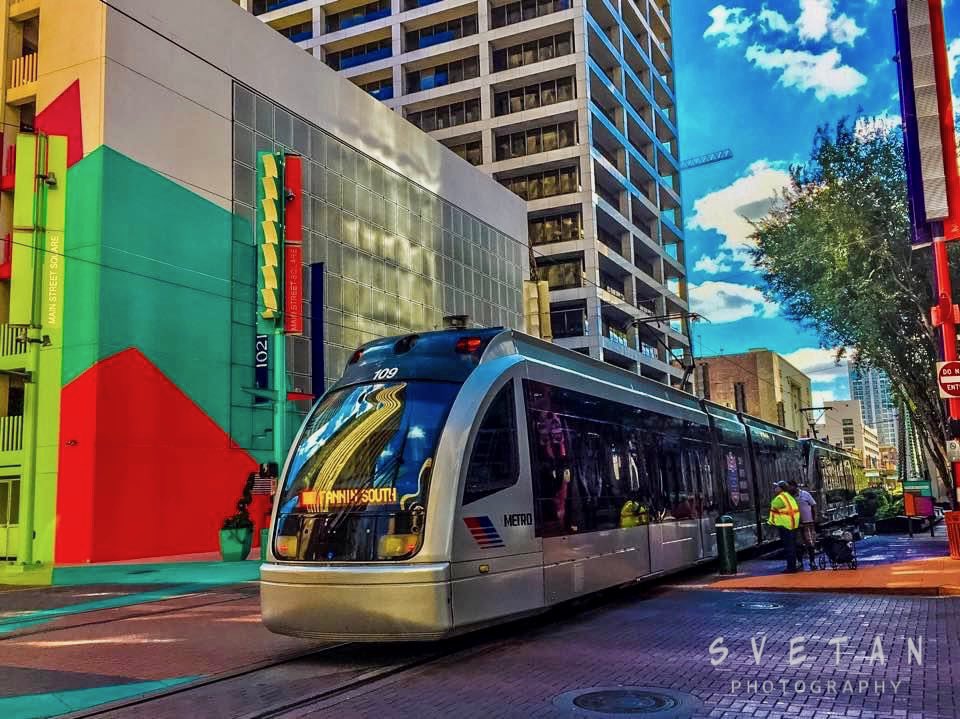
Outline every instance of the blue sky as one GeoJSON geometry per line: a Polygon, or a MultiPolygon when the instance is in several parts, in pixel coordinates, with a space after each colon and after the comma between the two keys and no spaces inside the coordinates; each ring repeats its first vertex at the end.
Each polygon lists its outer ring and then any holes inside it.
{"type": "MultiPolygon", "coordinates": [[[[685,158],[730,147],[735,159],[684,172],[683,184],[691,305],[712,321],[694,324],[694,341],[697,355],[728,354],[762,346],[780,352],[812,377],[817,400],[849,398],[845,366],[835,367],[830,349],[820,347],[818,336],[781,317],[777,305],[766,300],[759,290],[760,279],[744,256],[751,227],[742,217],[758,218],[766,213],[771,196],[786,183],[788,165],[807,159],[816,126],[859,111],[895,122],[899,116],[892,19],[893,0],[714,0],[680,0],[672,2],[681,154],[685,158]]],[[[946,27],[952,60],[960,54],[960,23],[960,2],[947,2],[946,27]]]]}

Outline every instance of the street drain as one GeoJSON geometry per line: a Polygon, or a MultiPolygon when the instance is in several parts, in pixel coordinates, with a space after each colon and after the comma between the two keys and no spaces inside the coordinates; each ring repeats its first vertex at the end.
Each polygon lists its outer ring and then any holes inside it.
{"type": "Polygon", "coordinates": [[[576,690],[562,694],[554,699],[554,705],[572,711],[576,715],[593,717],[595,719],[602,717],[621,717],[627,715],[653,715],[660,719],[688,719],[701,704],[696,698],[691,695],[659,687],[636,686],[632,687],[600,687],[576,690]]]}
{"type": "Polygon", "coordinates": [[[772,602],[742,602],[737,605],[741,608],[762,611],[770,611],[783,609],[785,605],[772,602]]]}

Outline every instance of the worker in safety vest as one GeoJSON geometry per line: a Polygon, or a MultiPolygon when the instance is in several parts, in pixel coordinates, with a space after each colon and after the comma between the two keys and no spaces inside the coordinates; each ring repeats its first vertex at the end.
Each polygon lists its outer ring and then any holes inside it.
{"type": "Polygon", "coordinates": [[[796,536],[800,521],[799,507],[795,498],[790,494],[787,482],[781,481],[774,486],[779,492],[771,502],[768,523],[776,528],[782,543],[787,564],[784,573],[794,573],[798,571],[796,557],[796,536]]]}
{"type": "Polygon", "coordinates": [[[634,527],[649,524],[649,516],[647,506],[641,502],[634,499],[628,499],[621,508],[620,517],[620,528],[634,527]]]}

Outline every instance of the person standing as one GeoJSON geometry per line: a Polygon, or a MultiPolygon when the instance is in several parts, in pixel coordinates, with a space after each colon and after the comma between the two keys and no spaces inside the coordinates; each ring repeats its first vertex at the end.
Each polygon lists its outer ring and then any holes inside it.
{"type": "Polygon", "coordinates": [[[781,481],[775,485],[779,492],[771,501],[768,523],[776,528],[783,546],[786,562],[784,573],[794,573],[798,572],[796,560],[796,534],[800,521],[798,504],[795,498],[790,494],[787,482],[781,481]]]}
{"type": "Polygon", "coordinates": [[[796,481],[790,479],[789,484],[791,494],[796,498],[800,514],[800,538],[801,546],[799,562],[799,568],[803,569],[803,557],[804,553],[808,554],[811,571],[816,569],[816,531],[815,524],[817,503],[808,491],[800,487],[796,481]]]}

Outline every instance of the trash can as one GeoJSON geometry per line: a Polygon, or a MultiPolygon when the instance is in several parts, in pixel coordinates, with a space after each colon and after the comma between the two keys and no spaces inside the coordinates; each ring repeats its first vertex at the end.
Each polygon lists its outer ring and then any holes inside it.
{"type": "Polygon", "coordinates": [[[944,512],[945,522],[947,530],[949,543],[950,557],[956,560],[960,560],[960,511],[944,512]]]}

